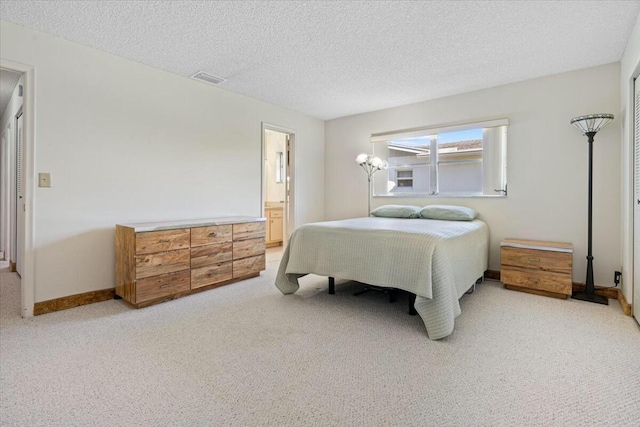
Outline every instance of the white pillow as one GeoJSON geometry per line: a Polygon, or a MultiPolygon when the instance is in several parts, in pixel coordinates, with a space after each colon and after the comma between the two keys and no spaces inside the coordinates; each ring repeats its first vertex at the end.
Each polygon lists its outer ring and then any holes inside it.
{"type": "Polygon", "coordinates": [[[374,209],[370,212],[372,216],[378,217],[401,218],[420,218],[420,207],[411,205],[384,205],[374,209]]]}
{"type": "Polygon", "coordinates": [[[479,214],[473,209],[467,207],[448,205],[430,205],[423,207],[420,211],[421,218],[442,220],[465,221],[474,220],[479,214]]]}

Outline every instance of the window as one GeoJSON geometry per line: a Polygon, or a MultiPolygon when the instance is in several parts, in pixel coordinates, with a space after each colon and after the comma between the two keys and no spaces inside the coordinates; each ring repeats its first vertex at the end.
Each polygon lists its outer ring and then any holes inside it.
{"type": "Polygon", "coordinates": [[[403,169],[405,170],[396,169],[396,178],[395,183],[398,188],[413,188],[413,169],[403,169]]]}
{"type": "Polygon", "coordinates": [[[506,196],[506,146],[508,121],[504,119],[485,122],[433,128],[426,128],[389,132],[371,135],[375,155],[388,162],[390,168],[377,172],[374,176],[374,196],[436,196],[453,197],[476,196],[506,196]]]}
{"type": "Polygon", "coordinates": [[[276,175],[276,183],[283,183],[284,181],[284,154],[282,151],[278,151],[277,153],[276,151],[276,171],[275,169],[276,175]]]}

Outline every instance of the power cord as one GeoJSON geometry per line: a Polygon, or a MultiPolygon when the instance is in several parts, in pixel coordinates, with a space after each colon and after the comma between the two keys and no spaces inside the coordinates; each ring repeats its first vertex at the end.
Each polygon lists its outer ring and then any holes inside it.
{"type": "Polygon", "coordinates": [[[615,271],[614,274],[614,285],[612,286],[599,286],[600,289],[606,289],[617,288],[620,283],[621,279],[621,272],[619,271],[615,271]]]}

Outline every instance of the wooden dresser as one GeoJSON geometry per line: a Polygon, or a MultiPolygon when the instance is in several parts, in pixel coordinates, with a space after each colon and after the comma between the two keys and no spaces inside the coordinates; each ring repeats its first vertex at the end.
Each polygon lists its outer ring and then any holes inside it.
{"type": "Polygon", "coordinates": [[[265,267],[265,219],[250,217],[226,217],[198,220],[116,225],[116,295],[138,308],[257,276],[265,267]]]}
{"type": "Polygon", "coordinates": [[[564,299],[572,294],[572,244],[566,243],[511,239],[505,239],[501,244],[501,281],[509,289],[564,299]]]}

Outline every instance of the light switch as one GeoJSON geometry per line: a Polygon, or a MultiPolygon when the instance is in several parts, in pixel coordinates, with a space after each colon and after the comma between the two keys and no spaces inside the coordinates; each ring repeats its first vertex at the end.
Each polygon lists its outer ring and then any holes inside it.
{"type": "Polygon", "coordinates": [[[49,173],[39,173],[39,187],[51,187],[51,174],[49,173]]]}

